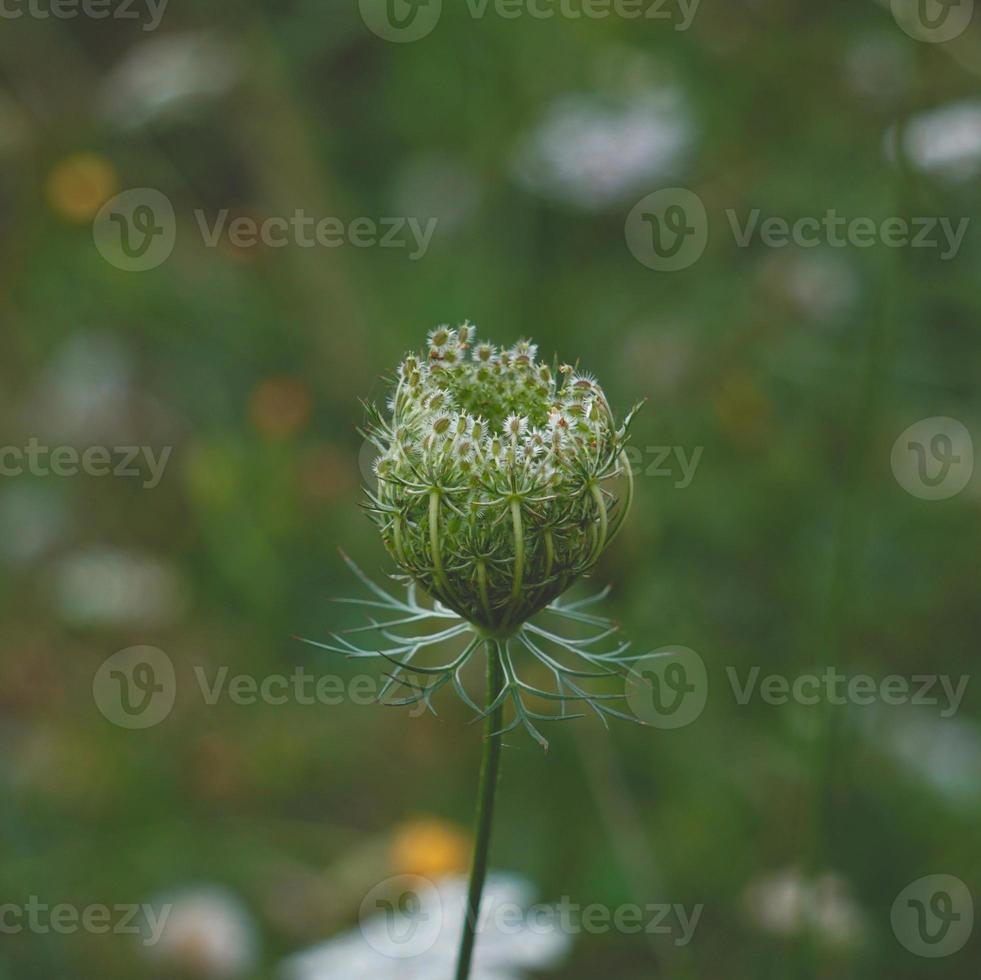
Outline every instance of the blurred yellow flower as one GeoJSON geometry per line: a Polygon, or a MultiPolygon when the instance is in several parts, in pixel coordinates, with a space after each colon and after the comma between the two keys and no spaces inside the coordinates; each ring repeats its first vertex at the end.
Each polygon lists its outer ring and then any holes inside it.
{"type": "Polygon", "coordinates": [[[118,186],[118,175],[112,163],[102,156],[84,152],[69,155],[53,167],[47,178],[45,191],[49,205],[54,213],[68,221],[83,223],[92,219],[106,201],[113,196],[118,186]]]}
{"type": "Polygon", "coordinates": [[[450,823],[434,818],[421,818],[401,824],[396,829],[391,848],[392,864],[397,873],[432,877],[436,877],[465,870],[469,863],[471,847],[469,835],[450,823]]]}

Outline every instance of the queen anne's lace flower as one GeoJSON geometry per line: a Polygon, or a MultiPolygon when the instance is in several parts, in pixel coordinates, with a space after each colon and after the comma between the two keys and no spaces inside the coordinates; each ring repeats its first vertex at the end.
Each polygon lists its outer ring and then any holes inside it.
{"type": "Polygon", "coordinates": [[[521,724],[545,748],[548,743],[535,722],[572,717],[569,706],[587,707],[601,718],[638,719],[612,706],[626,695],[591,691],[582,685],[614,678],[639,656],[625,656],[630,644],[616,639],[617,625],[585,609],[608,593],[563,604],[558,598],[580,577],[589,574],[622,525],[631,502],[632,478],[623,452],[632,412],[618,425],[598,381],[566,364],[555,369],[536,360],[537,347],[524,340],[507,349],[475,342],[475,329],[468,323],[455,330],[442,326],[429,333],[426,351],[407,355],[395,374],[386,413],[370,405],[366,435],[380,452],[374,466],[378,488],[367,491],[369,512],[403,575],[406,596],[399,598],[372,582],[350,559],[346,559],[372,598],[339,600],[369,609],[369,624],[332,635],[330,642],[307,641],[316,647],[349,657],[383,661],[389,669],[378,700],[397,706],[422,702],[433,711],[433,696],[447,685],[488,724],[489,743],[521,724]],[[478,651],[486,652],[487,698],[482,708],[468,692],[464,670],[478,651]],[[530,620],[539,612],[593,635],[569,637],[530,620]],[[534,661],[552,679],[547,689],[525,681],[522,671],[534,661]],[[466,644],[443,663],[430,662],[446,643],[466,644]],[[376,637],[368,646],[350,635],[367,633],[376,637]],[[419,601],[420,584],[435,602],[419,601]],[[504,708],[510,703],[514,719],[504,722],[504,708]],[[392,617],[379,620],[379,609],[392,617]]]}
{"type": "MultiPolygon", "coordinates": [[[[503,735],[521,725],[546,749],[549,744],[535,722],[570,719],[569,705],[588,707],[604,721],[610,716],[638,720],[610,705],[627,695],[597,693],[582,685],[612,679],[636,656],[625,657],[630,643],[616,641],[617,625],[584,609],[605,595],[561,604],[558,598],[580,577],[589,573],[622,525],[630,506],[632,478],[623,452],[631,415],[618,425],[600,385],[591,377],[565,365],[556,370],[536,361],[537,347],[524,340],[505,350],[484,343],[472,351],[475,329],[467,322],[455,330],[442,326],[429,334],[427,351],[406,356],[395,375],[386,414],[370,405],[366,435],[379,451],[376,489],[368,492],[368,508],[387,548],[404,573],[405,597],[400,599],[372,581],[347,559],[372,598],[339,600],[370,609],[369,622],[311,645],[348,657],[384,661],[389,668],[378,700],[395,705],[424,704],[433,711],[433,696],[448,684],[486,725],[473,868],[466,896],[456,976],[468,978],[476,938],[503,735]],[[483,708],[470,696],[464,672],[478,649],[486,654],[486,694],[483,708]],[[575,627],[578,635],[571,638],[529,620],[539,611],[575,627]],[[442,663],[426,663],[429,656],[458,641],[465,644],[442,663]],[[526,681],[524,670],[536,662],[548,688],[526,681]],[[416,592],[420,583],[435,601],[421,603],[416,592]],[[371,646],[350,635],[372,633],[371,646]],[[504,721],[508,703],[514,718],[504,721]]],[[[427,964],[424,976],[449,975],[427,964]]]]}
{"type": "Polygon", "coordinates": [[[370,510],[380,528],[384,542],[399,566],[438,600],[489,635],[509,635],[591,569],[620,527],[630,501],[621,495],[617,478],[627,476],[622,456],[629,420],[619,426],[596,379],[565,365],[556,371],[536,360],[537,346],[523,339],[506,351],[486,342],[474,346],[475,330],[468,322],[455,330],[443,326],[429,332],[426,352],[407,355],[397,371],[387,416],[373,410],[368,434],[380,452],[377,491],[371,495],[370,510]]]}

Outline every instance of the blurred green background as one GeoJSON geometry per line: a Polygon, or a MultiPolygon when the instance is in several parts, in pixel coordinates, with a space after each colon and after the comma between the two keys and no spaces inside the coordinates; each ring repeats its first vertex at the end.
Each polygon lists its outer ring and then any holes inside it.
{"type": "Polygon", "coordinates": [[[456,872],[465,864],[481,742],[464,706],[445,697],[435,719],[368,704],[205,704],[194,673],[360,675],[366,671],[293,641],[354,624],[328,597],[356,590],[336,551],[340,546],[377,578],[391,568],[372,526],[360,513],[362,397],[383,398],[383,376],[438,323],[474,320],[480,336],[506,345],[530,335],[547,359],[582,360],[621,412],[646,397],[633,434],[641,459],[634,512],[597,578],[615,585],[606,606],[643,650],[677,643],[697,650],[709,670],[709,703],[695,723],[672,731],[582,721],[552,729],[548,756],[518,732],[508,739],[492,866],[525,875],[542,901],[704,905],[692,942],[680,947],[671,935],[575,935],[556,978],[976,978],[979,937],[941,959],[914,956],[894,936],[889,911],[903,888],[928,873],[954,874],[981,900],[981,715],[975,686],[950,718],[934,705],[738,705],[726,672],[771,674],[970,675],[977,660],[981,477],[947,500],[908,493],[889,463],[894,441],[917,420],[949,416],[977,435],[981,240],[973,223],[954,258],[930,248],[736,247],[725,211],[781,216],[976,217],[981,193],[981,25],[942,45],[910,38],[885,5],[853,0],[703,0],[686,31],[673,19],[473,16],[466,4],[446,4],[435,30],[408,44],[369,31],[355,0],[170,3],[156,26],[120,18],[5,18],[0,29],[0,414],[3,446],[173,447],[158,486],[123,477],[0,476],[0,901],[115,905],[178,895],[188,920],[153,951],[127,935],[0,934],[0,978],[273,977],[291,954],[356,929],[361,898],[387,875],[456,872]],[[415,259],[408,248],[206,245],[194,214],[216,215],[438,219],[429,248],[415,259]],[[643,266],[626,247],[624,219],[644,194],[675,185],[697,192],[710,217],[708,248],[690,268],[666,274],[643,266]],[[164,650],[176,669],[176,706],[158,726],[129,731],[99,713],[92,680],[110,654],[140,644],[164,650]],[[177,215],[174,252],[155,269],[127,272],[95,248],[92,219],[117,192],[159,189],[177,215]],[[686,485],[675,453],[659,466],[655,447],[676,447],[699,464],[686,485]]]}

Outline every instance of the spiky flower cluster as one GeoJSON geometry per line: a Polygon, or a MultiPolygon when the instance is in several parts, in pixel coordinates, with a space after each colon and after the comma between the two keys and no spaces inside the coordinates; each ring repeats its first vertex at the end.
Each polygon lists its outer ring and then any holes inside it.
{"type": "Polygon", "coordinates": [[[368,509],[403,573],[404,599],[377,585],[346,557],[371,598],[337,599],[368,611],[369,624],[332,634],[328,642],[306,640],[314,647],[351,658],[382,661],[389,669],[378,700],[391,705],[423,704],[434,713],[433,696],[449,684],[495,739],[521,725],[545,748],[548,744],[536,722],[571,719],[570,705],[585,705],[605,723],[610,717],[638,721],[613,705],[627,696],[593,691],[582,685],[618,678],[639,655],[626,656],[630,643],[617,639],[617,625],[586,610],[609,592],[567,603],[557,599],[577,578],[588,573],[619,530],[631,503],[632,479],[623,452],[632,413],[618,426],[598,382],[570,367],[553,369],[536,361],[536,347],[526,340],[505,351],[475,340],[473,326],[465,324],[455,330],[443,326],[430,333],[425,353],[408,355],[399,368],[385,414],[370,405],[366,435],[378,449],[377,488],[368,492],[368,509]],[[486,650],[487,694],[484,708],[468,694],[465,671],[478,650],[486,650]],[[578,634],[570,636],[529,620],[539,612],[578,634]],[[447,645],[464,644],[443,663],[424,663],[447,645]],[[547,688],[526,680],[528,669],[544,675],[547,688]],[[419,601],[419,584],[435,601],[419,601]],[[513,705],[513,719],[503,720],[507,703],[513,705]],[[354,634],[370,634],[371,641],[355,640],[354,634]]]}
{"type": "Polygon", "coordinates": [[[442,326],[430,332],[425,353],[408,355],[400,365],[385,415],[370,406],[367,434],[380,453],[375,465],[377,490],[369,493],[369,510],[379,526],[385,544],[400,567],[436,599],[489,636],[508,636],[590,570],[620,528],[630,503],[630,474],[622,455],[630,419],[618,426],[601,387],[593,378],[567,365],[554,369],[536,359],[537,346],[524,340],[505,350],[476,340],[474,327],[467,322],[455,330],[442,326]]]}

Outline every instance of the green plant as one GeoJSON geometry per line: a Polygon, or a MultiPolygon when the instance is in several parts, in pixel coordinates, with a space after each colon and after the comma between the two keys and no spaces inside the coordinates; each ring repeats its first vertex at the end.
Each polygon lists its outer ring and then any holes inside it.
{"type": "Polygon", "coordinates": [[[478,803],[476,849],[457,979],[467,978],[485,874],[502,735],[522,725],[544,749],[549,745],[536,723],[575,718],[569,705],[586,705],[606,723],[608,717],[638,720],[612,706],[625,695],[587,691],[586,683],[616,677],[630,658],[613,622],[586,610],[608,593],[565,604],[558,599],[578,579],[589,574],[622,527],[632,500],[633,480],[623,452],[633,411],[619,425],[597,380],[566,365],[551,367],[536,360],[536,347],[526,340],[499,352],[491,343],[474,344],[474,328],[466,323],[455,330],[442,326],[429,333],[426,353],[408,355],[399,367],[385,412],[368,403],[366,437],[377,447],[377,489],[366,490],[368,511],[402,574],[404,599],[381,588],[344,556],[372,598],[339,600],[371,610],[370,623],[313,645],[351,657],[383,660],[391,667],[379,699],[398,706],[422,702],[435,713],[432,697],[448,684],[485,724],[486,736],[478,803]],[[463,669],[479,649],[487,654],[487,690],[481,707],[464,685],[463,669]],[[463,639],[462,649],[445,664],[424,663],[425,654],[444,643],[463,639]],[[552,679],[552,689],[522,679],[522,658],[552,679]],[[540,613],[588,636],[567,635],[530,620],[540,613]],[[363,646],[350,637],[356,633],[373,633],[385,646],[363,646]],[[419,585],[433,598],[432,606],[419,601],[419,585]],[[541,711],[530,704],[555,704],[558,711],[541,711]],[[506,706],[510,705],[514,718],[505,725],[506,706]]]}

